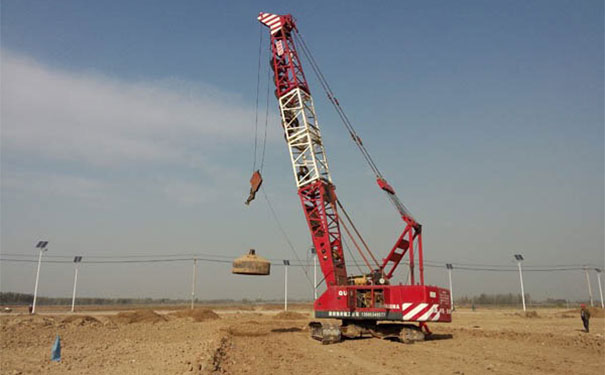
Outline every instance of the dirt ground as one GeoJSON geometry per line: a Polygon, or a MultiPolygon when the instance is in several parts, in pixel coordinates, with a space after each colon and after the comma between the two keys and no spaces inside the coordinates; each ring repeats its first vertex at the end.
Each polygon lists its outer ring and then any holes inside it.
{"type": "Polygon", "coordinates": [[[345,341],[335,345],[323,345],[311,339],[307,327],[312,312],[303,306],[286,314],[264,307],[200,309],[193,311],[146,310],[105,312],[98,310],[67,315],[58,309],[31,316],[21,313],[0,315],[0,374],[304,374],[416,374],[423,373],[464,374],[605,374],[605,319],[600,311],[591,321],[591,333],[583,333],[578,312],[542,308],[528,317],[512,310],[459,310],[454,313],[453,324],[432,324],[433,339],[415,344],[405,344],[371,338],[345,341]],[[62,358],[60,362],[50,362],[51,348],[57,334],[62,340],[62,358]]]}

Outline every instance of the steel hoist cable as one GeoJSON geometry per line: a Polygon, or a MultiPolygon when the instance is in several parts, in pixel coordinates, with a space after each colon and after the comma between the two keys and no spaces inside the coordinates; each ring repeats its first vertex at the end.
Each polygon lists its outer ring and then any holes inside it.
{"type": "Polygon", "coordinates": [[[345,217],[358,237],[360,239],[366,250],[371,257],[376,267],[380,267],[380,265],[364,239],[353,222],[348,213],[340,201],[341,200],[337,200],[337,204],[344,214],[345,217]]]}
{"type": "MultiPolygon", "coordinates": [[[[321,71],[316,61],[302,36],[299,32],[294,32],[294,39],[298,44],[303,52],[329,100],[335,109],[341,120],[366,161],[378,180],[386,181],[375,163],[368,150],[366,149],[348,117],[340,105],[324,75],[321,71]]],[[[388,196],[390,201],[393,205],[401,214],[406,216],[415,220],[411,212],[399,199],[394,192],[385,191],[388,196]]]]}
{"type": "Polygon", "coordinates": [[[253,165],[252,172],[256,171],[257,154],[258,134],[258,123],[259,101],[260,79],[261,63],[262,47],[263,35],[262,24],[259,28],[259,40],[258,57],[257,72],[256,93],[255,116],[254,138],[253,159],[253,165]]]}
{"type": "MultiPolygon", "coordinates": [[[[278,217],[276,212],[273,207],[265,190],[262,186],[260,190],[261,190],[270,210],[275,221],[280,231],[288,244],[298,263],[302,263],[302,262],[295,249],[292,243],[284,229],[278,217]]],[[[308,274],[307,270],[303,267],[302,269],[305,276],[310,285],[313,286],[313,282],[308,274]]]]}
{"type": "Polygon", "coordinates": [[[262,150],[259,170],[262,173],[264,166],[265,157],[266,151],[267,131],[268,127],[269,115],[269,104],[270,82],[270,71],[271,70],[267,69],[267,80],[266,101],[265,114],[264,133],[262,146],[262,150]]]}

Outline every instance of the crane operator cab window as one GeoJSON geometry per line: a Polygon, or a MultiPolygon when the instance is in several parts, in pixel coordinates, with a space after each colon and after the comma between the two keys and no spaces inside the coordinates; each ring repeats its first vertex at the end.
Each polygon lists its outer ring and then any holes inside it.
{"type": "Polygon", "coordinates": [[[381,289],[356,289],[355,292],[355,308],[384,308],[384,291],[381,289]]]}

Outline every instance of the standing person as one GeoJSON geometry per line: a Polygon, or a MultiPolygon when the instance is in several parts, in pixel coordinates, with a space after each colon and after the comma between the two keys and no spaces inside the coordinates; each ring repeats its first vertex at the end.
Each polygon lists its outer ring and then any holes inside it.
{"type": "Polygon", "coordinates": [[[589,330],[589,325],[590,313],[585,304],[581,304],[581,317],[584,327],[585,330],[588,334],[589,330]]]}

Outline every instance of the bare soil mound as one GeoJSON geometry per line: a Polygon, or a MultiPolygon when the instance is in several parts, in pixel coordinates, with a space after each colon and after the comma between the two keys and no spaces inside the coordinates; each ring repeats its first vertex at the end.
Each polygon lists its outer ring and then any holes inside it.
{"type": "Polygon", "coordinates": [[[150,309],[145,309],[141,310],[136,310],[132,312],[122,312],[117,314],[115,318],[117,322],[129,324],[136,323],[154,323],[166,321],[167,319],[163,316],[150,309]]]}
{"type": "Polygon", "coordinates": [[[539,315],[537,311],[533,310],[529,310],[531,311],[521,312],[506,313],[503,315],[509,316],[513,316],[527,318],[539,318],[543,317],[539,315]]]}
{"type": "Polygon", "coordinates": [[[24,315],[19,315],[13,319],[9,320],[7,323],[7,327],[29,327],[33,328],[44,327],[50,327],[56,324],[56,320],[50,317],[36,315],[22,314],[24,315]]]}
{"type": "Polygon", "coordinates": [[[537,312],[538,311],[526,311],[523,316],[527,318],[540,318],[540,317],[537,312]]]}
{"type": "Polygon", "coordinates": [[[256,321],[248,321],[246,322],[239,323],[229,326],[227,330],[232,336],[248,337],[263,336],[268,335],[270,331],[270,327],[262,324],[256,321]]]}
{"type": "Polygon", "coordinates": [[[300,313],[294,312],[282,311],[274,316],[275,319],[284,320],[298,320],[307,319],[307,316],[304,315],[300,313]]]}
{"type": "Polygon", "coordinates": [[[74,315],[70,316],[67,316],[60,321],[65,324],[68,324],[76,326],[98,325],[102,325],[101,321],[91,316],[85,315],[74,315]]]}
{"type": "Polygon", "coordinates": [[[255,306],[253,305],[236,305],[234,306],[237,310],[248,311],[252,311],[256,310],[255,306]]]}
{"type": "Polygon", "coordinates": [[[272,310],[278,310],[283,309],[283,304],[278,305],[272,304],[265,304],[258,306],[259,310],[269,311],[272,310]]]}
{"type": "Polygon", "coordinates": [[[193,319],[193,321],[200,322],[208,320],[213,320],[220,319],[220,316],[212,310],[203,308],[192,309],[182,310],[178,311],[170,315],[172,315],[181,318],[189,317],[193,319]]]}

